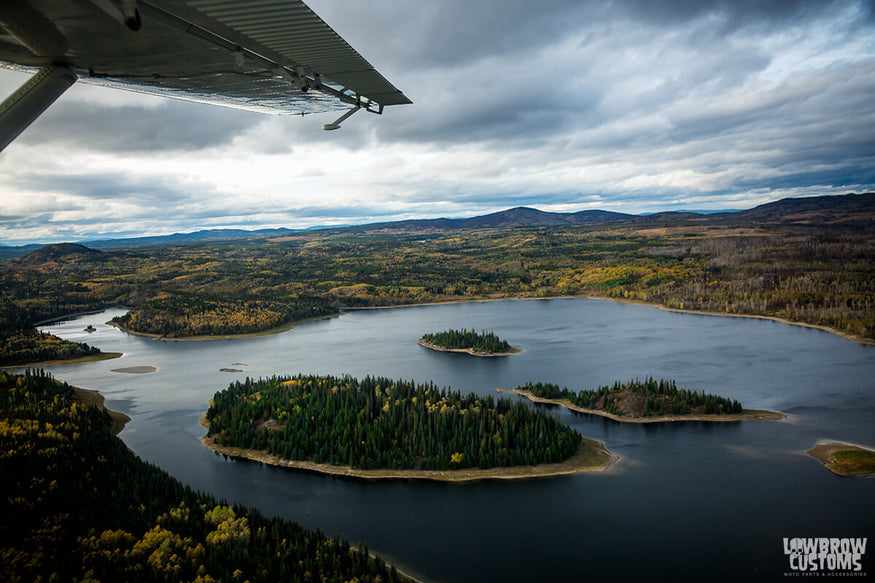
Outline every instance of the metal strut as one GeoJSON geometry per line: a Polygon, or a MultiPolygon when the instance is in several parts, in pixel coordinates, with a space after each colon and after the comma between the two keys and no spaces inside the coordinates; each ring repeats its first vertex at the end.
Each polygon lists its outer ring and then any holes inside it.
{"type": "Polygon", "coordinates": [[[322,130],[335,130],[340,129],[340,124],[348,118],[359,110],[362,106],[358,103],[355,107],[348,111],[332,123],[322,125],[322,130]]]}
{"type": "Polygon", "coordinates": [[[44,111],[77,80],[77,75],[65,67],[49,66],[42,69],[16,91],[0,104],[0,152],[31,124],[44,111]]]}

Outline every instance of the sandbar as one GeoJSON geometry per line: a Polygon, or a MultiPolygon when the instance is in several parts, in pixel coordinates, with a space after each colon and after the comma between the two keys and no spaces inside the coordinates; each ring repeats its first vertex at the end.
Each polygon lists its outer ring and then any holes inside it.
{"type": "MultiPolygon", "coordinates": [[[[485,469],[473,468],[454,470],[410,470],[376,469],[366,470],[302,460],[291,460],[259,450],[244,449],[217,444],[210,438],[205,435],[201,439],[203,446],[217,453],[238,459],[245,459],[279,467],[364,480],[421,480],[460,483],[476,482],[486,480],[503,480],[526,479],[567,475],[589,472],[604,472],[620,458],[606,449],[601,441],[584,437],[576,454],[562,462],[523,466],[499,467],[485,469]]],[[[205,416],[200,421],[205,426],[209,426],[205,416]]]]}
{"type": "Polygon", "coordinates": [[[724,422],[734,422],[746,419],[771,420],[781,420],[788,416],[783,413],[765,410],[745,409],[741,414],[706,414],[674,415],[639,417],[632,417],[620,416],[601,410],[583,408],[573,404],[567,399],[551,399],[538,397],[523,389],[514,389],[512,392],[523,396],[536,403],[549,404],[561,406],[573,411],[581,413],[602,416],[619,422],[632,423],[657,423],[687,421],[724,422]]]}
{"type": "Polygon", "coordinates": [[[157,368],[153,366],[136,366],[126,367],[115,369],[111,369],[111,372],[131,374],[146,374],[156,372],[157,368]]]}
{"type": "Polygon", "coordinates": [[[834,455],[840,451],[860,451],[875,454],[875,451],[857,445],[840,442],[826,442],[820,443],[806,453],[818,460],[829,470],[837,475],[845,477],[858,477],[875,476],[875,470],[868,469],[859,471],[846,471],[837,466],[834,459],[834,455]]]}

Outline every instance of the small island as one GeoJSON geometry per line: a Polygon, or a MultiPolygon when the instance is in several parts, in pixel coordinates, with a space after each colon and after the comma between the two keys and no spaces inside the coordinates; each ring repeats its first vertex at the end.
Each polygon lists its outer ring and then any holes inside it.
{"type": "Polygon", "coordinates": [[[426,384],[372,377],[297,376],[238,381],[215,395],[203,420],[209,431],[202,440],[205,446],[221,454],[310,471],[369,479],[420,479],[446,481],[523,478],[604,470],[618,459],[595,440],[587,439],[542,410],[538,412],[517,399],[458,393],[426,384]]]}
{"type": "Polygon", "coordinates": [[[827,442],[818,444],[807,453],[819,461],[829,470],[838,475],[846,477],[862,477],[875,476],[875,451],[854,445],[840,442],[827,442]]]}
{"type": "Polygon", "coordinates": [[[657,380],[649,377],[643,381],[636,379],[624,383],[620,381],[591,390],[572,391],[549,383],[531,383],[515,388],[513,392],[526,397],[534,402],[559,405],[578,412],[603,416],[617,421],[644,423],[678,421],[737,421],[743,419],[755,419],[776,420],[784,418],[785,414],[769,411],[744,409],[738,401],[715,395],[678,388],[675,381],[663,379],[657,380]]]}
{"type": "Polygon", "coordinates": [[[433,350],[465,353],[480,357],[487,357],[504,356],[520,352],[521,350],[512,346],[506,341],[500,339],[495,333],[483,331],[479,333],[474,330],[459,330],[451,329],[441,332],[424,334],[418,341],[420,345],[433,350]]]}

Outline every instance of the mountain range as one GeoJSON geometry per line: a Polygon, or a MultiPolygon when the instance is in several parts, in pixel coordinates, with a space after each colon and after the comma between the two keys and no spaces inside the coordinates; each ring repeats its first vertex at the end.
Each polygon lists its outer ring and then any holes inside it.
{"type": "MultiPolygon", "coordinates": [[[[615,224],[644,225],[670,225],[693,224],[737,225],[777,224],[802,226],[821,225],[835,225],[875,229],[875,193],[869,193],[784,199],[745,210],[713,213],[681,212],[666,212],[644,215],[635,215],[599,210],[588,210],[572,213],[547,212],[527,207],[518,207],[490,214],[468,218],[419,219],[351,226],[324,228],[329,231],[354,233],[430,231],[460,229],[493,229],[556,226],[603,226],[615,224]]],[[[234,229],[216,229],[159,236],[87,241],[80,243],[86,247],[98,250],[115,250],[141,247],[284,237],[303,230],[279,228],[254,230],[234,229]]],[[[21,257],[44,246],[35,244],[22,246],[0,246],[0,262],[21,257]]]]}

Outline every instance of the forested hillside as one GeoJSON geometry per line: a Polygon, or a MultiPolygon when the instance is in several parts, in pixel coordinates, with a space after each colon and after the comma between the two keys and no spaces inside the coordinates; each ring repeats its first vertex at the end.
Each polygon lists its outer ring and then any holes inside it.
{"type": "Polygon", "coordinates": [[[44,319],[116,305],[130,306],[132,312],[118,323],[132,330],[168,336],[210,335],[265,331],[308,317],[335,314],[339,309],[472,299],[591,295],[652,303],[678,309],[780,317],[796,322],[825,326],[859,339],[875,340],[875,228],[870,220],[873,195],[859,195],[845,214],[829,200],[794,204],[784,202],[711,220],[692,214],[672,214],[613,224],[466,228],[341,229],[297,233],[271,239],[102,252],[54,246],[0,266],[0,336],[25,329],[44,319]]]}
{"type": "Polygon", "coordinates": [[[567,459],[577,452],[583,437],[544,412],[537,411],[520,401],[504,398],[498,399],[437,389],[434,385],[367,377],[361,381],[350,377],[323,377],[299,375],[237,382],[215,395],[206,417],[209,426],[208,437],[223,445],[263,451],[291,460],[304,460],[363,469],[391,468],[396,469],[446,470],[475,467],[484,468],[554,463],[567,459]]]}
{"type": "Polygon", "coordinates": [[[194,582],[242,581],[273,583],[280,581],[407,581],[381,559],[370,557],[366,544],[352,549],[347,541],[304,529],[296,523],[276,518],[266,518],[254,510],[230,505],[193,491],[154,466],[140,460],[110,432],[110,417],[104,409],[78,402],[71,387],[57,382],[41,372],[13,375],[0,371],[0,511],[0,580],[10,583],[63,581],[194,582]]]}

